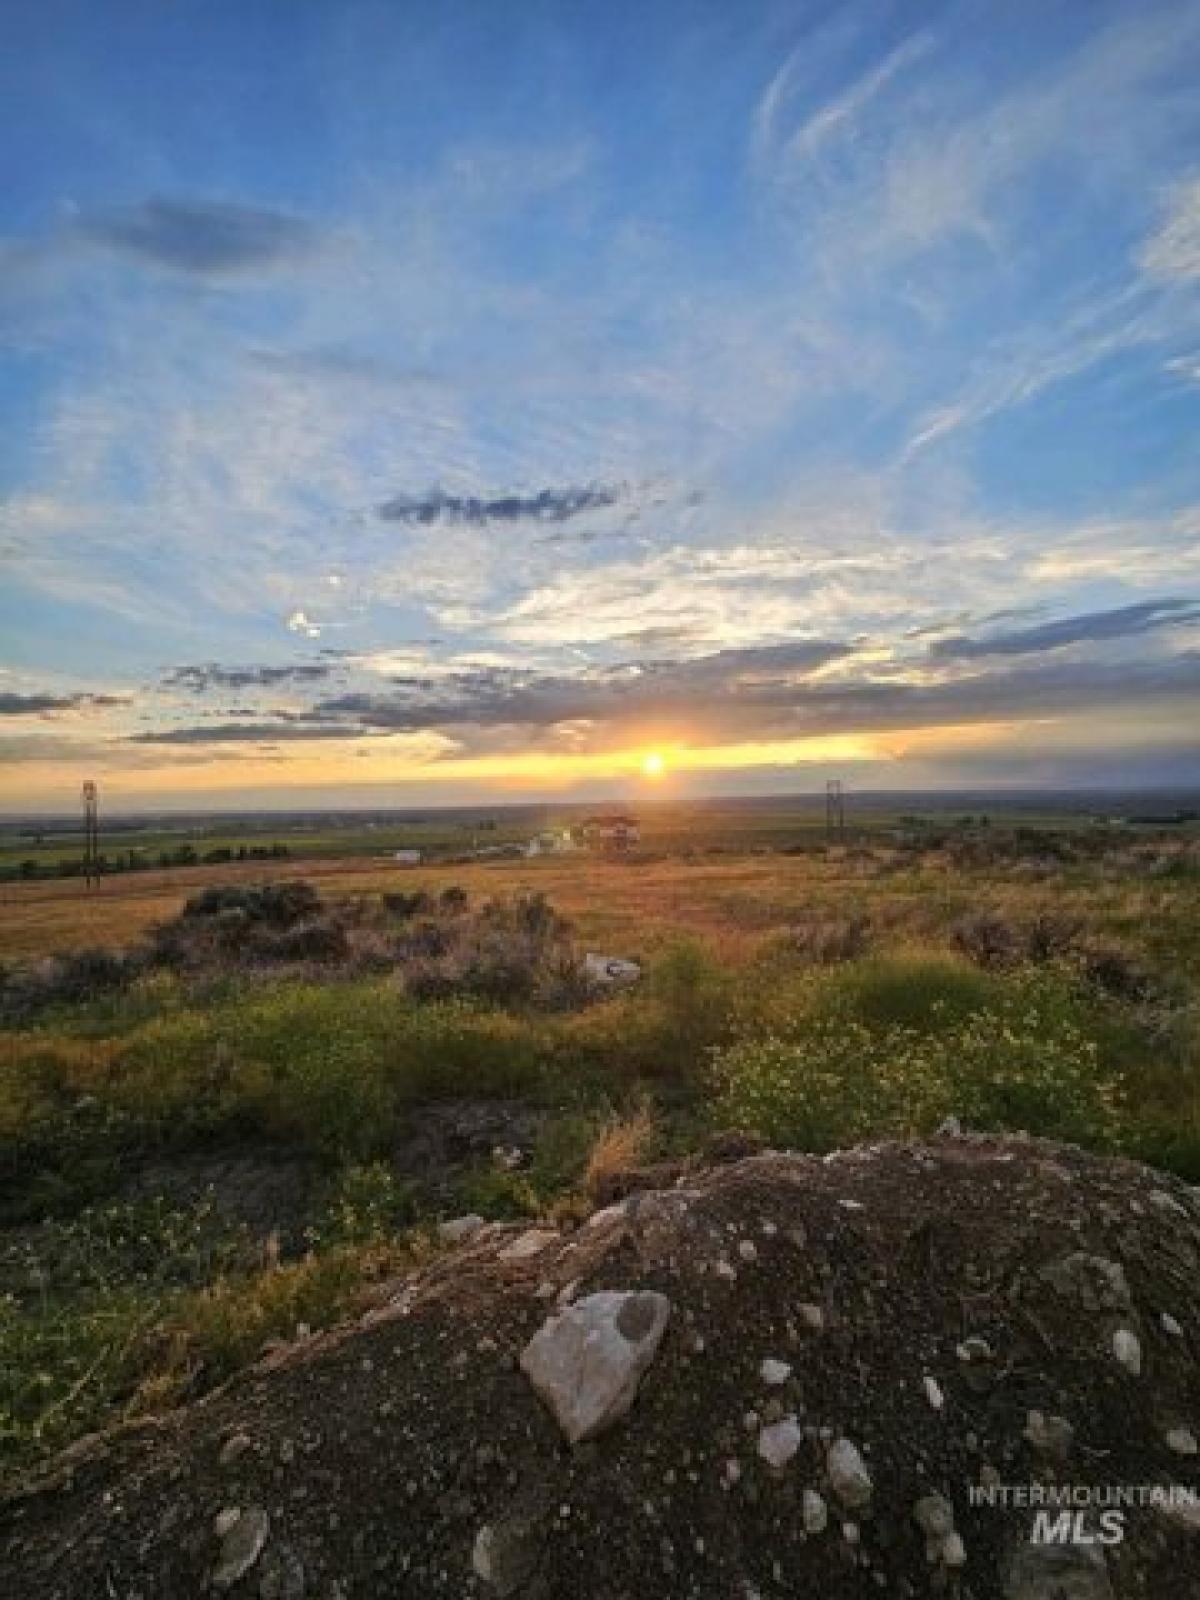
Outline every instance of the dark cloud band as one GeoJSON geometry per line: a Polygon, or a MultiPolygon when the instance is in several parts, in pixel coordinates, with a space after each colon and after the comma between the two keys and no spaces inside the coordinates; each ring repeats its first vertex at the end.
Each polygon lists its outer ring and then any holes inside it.
{"type": "Polygon", "coordinates": [[[75,231],[82,239],[176,271],[203,276],[218,276],[271,266],[307,254],[317,242],[317,230],[303,219],[278,212],[219,202],[183,202],[166,199],[151,199],[134,206],[93,214],[79,221],[75,231]]]}
{"type": "Polygon", "coordinates": [[[623,491],[613,485],[584,485],[543,489],[533,494],[511,494],[488,497],[462,496],[436,489],[419,496],[399,495],[379,505],[376,511],[381,520],[414,526],[453,523],[479,526],[495,523],[511,523],[526,520],[541,522],[562,522],[586,512],[612,507],[621,500],[623,491]]]}
{"type": "Polygon", "coordinates": [[[300,663],[280,666],[223,667],[215,664],[184,665],[173,668],[160,680],[165,687],[180,688],[199,693],[215,689],[223,690],[273,686],[287,682],[302,683],[323,680],[331,676],[333,668],[325,663],[300,663]]]}
{"type": "Polygon", "coordinates": [[[1076,644],[1097,642],[1149,632],[1162,627],[1200,619],[1200,605],[1186,598],[1168,597],[1097,612],[1087,613],[1016,631],[984,638],[956,637],[941,640],[931,647],[930,655],[942,660],[969,659],[998,655],[1037,653],[1076,644]]]}
{"type": "Polygon", "coordinates": [[[64,696],[41,693],[30,694],[10,693],[0,693],[0,715],[13,716],[47,714],[64,711],[101,709],[128,704],[127,697],[78,693],[64,696]]]}

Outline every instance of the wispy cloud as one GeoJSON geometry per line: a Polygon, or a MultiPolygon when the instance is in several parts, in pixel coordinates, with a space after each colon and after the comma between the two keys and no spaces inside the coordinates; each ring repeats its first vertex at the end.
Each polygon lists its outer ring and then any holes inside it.
{"type": "Polygon", "coordinates": [[[1178,185],[1170,196],[1165,219],[1159,228],[1147,241],[1140,254],[1140,263],[1146,272],[1157,278],[1173,282],[1183,282],[1200,278],[1200,176],[1194,176],[1178,185]]]}
{"type": "MultiPolygon", "coordinates": [[[[817,159],[826,145],[838,138],[853,139],[860,128],[860,118],[870,105],[895,78],[929,53],[935,43],[931,34],[920,33],[903,42],[841,92],[807,115],[800,125],[782,140],[779,155],[784,162],[804,161],[810,163],[817,159]]],[[[768,90],[759,114],[760,138],[769,137],[771,126],[779,114],[783,79],[777,76],[768,90]]]]}

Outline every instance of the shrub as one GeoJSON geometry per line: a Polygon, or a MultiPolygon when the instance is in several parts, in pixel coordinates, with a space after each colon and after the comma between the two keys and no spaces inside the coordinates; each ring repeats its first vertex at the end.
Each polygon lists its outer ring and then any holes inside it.
{"type": "Polygon", "coordinates": [[[250,922],[266,922],[279,927],[285,927],[314,916],[324,909],[319,893],[312,885],[302,879],[250,886],[238,885],[212,886],[187,899],[181,915],[184,919],[205,918],[232,911],[239,912],[250,922]]]}
{"type": "Polygon", "coordinates": [[[459,999],[409,1007],[395,1036],[387,1070],[400,1100],[410,1101],[470,1096],[492,1097],[539,1094],[543,1084],[545,1049],[541,1034],[524,1020],[459,999]]]}
{"type": "Polygon", "coordinates": [[[8,1023],[22,1023],[49,1007],[87,1004],[124,991],[138,974],[140,967],[137,959],[102,948],[91,948],[61,954],[47,959],[30,969],[5,971],[0,989],[0,1014],[8,1023]]]}
{"type": "Polygon", "coordinates": [[[106,1099],[149,1124],[169,1129],[176,1135],[213,1129],[233,1110],[233,1055],[220,1037],[219,1016],[212,1011],[189,1010],[153,1020],[137,1030],[125,1044],[103,1089],[106,1099]]]}
{"type": "Polygon", "coordinates": [[[704,946],[694,941],[684,940],[668,946],[651,965],[646,985],[646,995],[652,1006],[657,1007],[666,1030],[683,1055],[688,1056],[718,1041],[728,1029],[734,984],[733,974],[718,962],[704,946]]]}
{"type": "Polygon", "coordinates": [[[1024,1130],[1106,1147],[1117,1130],[1115,1078],[1100,1065],[1097,1047],[1053,992],[1040,995],[1035,985],[1026,985],[984,1007],[957,1015],[941,1010],[926,1016],[924,1029],[907,1023],[831,1015],[801,1018],[788,1036],[741,1042],[716,1058],[717,1119],[778,1141],[818,1150],[865,1137],[929,1132],[951,1112],[975,1129],[1024,1130]]]}
{"type": "Polygon", "coordinates": [[[1024,956],[1031,963],[1042,964],[1063,959],[1074,950],[1081,932],[1081,926],[1078,920],[1054,913],[1042,912],[1035,915],[1024,930],[1024,956]]]}
{"type": "Polygon", "coordinates": [[[455,1186],[455,1203],[458,1208],[480,1212],[487,1217],[508,1218],[543,1215],[550,1209],[564,1215],[591,1209],[580,1202],[579,1189],[592,1144],[597,1135],[597,1119],[594,1114],[570,1112],[548,1118],[539,1130],[528,1164],[514,1170],[494,1163],[476,1166],[461,1176],[455,1186]]]}
{"type": "Polygon", "coordinates": [[[868,953],[872,940],[871,919],[864,914],[853,914],[848,916],[823,918],[798,925],[790,930],[789,942],[792,949],[806,959],[821,965],[828,965],[857,959],[868,953]]]}
{"type": "Polygon", "coordinates": [[[1104,993],[1120,1000],[1141,1001],[1151,997],[1158,986],[1143,964],[1118,945],[1097,941],[1088,941],[1080,946],[1074,955],[1080,971],[1086,981],[1104,993]]]}
{"type": "Polygon", "coordinates": [[[251,954],[260,959],[278,962],[333,962],[342,960],[348,954],[348,943],[345,929],[336,922],[312,920],[294,924],[275,932],[259,934],[254,941],[251,954]]]}
{"type": "Polygon", "coordinates": [[[400,892],[388,892],[383,894],[382,901],[387,912],[397,919],[406,920],[419,913],[427,912],[433,903],[427,891],[419,890],[410,893],[400,892]]]}
{"type": "Polygon", "coordinates": [[[327,1204],[325,1220],[310,1232],[312,1243],[321,1245],[370,1244],[392,1239],[416,1220],[417,1212],[413,1189],[382,1161],[345,1167],[339,1174],[327,1204]]]}
{"type": "Polygon", "coordinates": [[[318,1152],[337,1157],[370,1155],[383,1148],[396,1121],[396,1095],[387,1069],[401,1008],[375,986],[323,986],[292,982],[259,993],[230,1008],[219,1020],[234,1065],[237,1099],[273,1136],[298,1140],[318,1152]]]}
{"type": "Polygon", "coordinates": [[[1009,921],[995,911],[982,910],[962,918],[952,925],[950,932],[955,947],[966,957],[984,969],[996,969],[1014,965],[1020,958],[1020,935],[1009,921]]]}
{"type": "MultiPolygon", "coordinates": [[[[717,1091],[714,1113],[716,1122],[763,1135],[772,1142],[812,1150],[826,1150],[876,1132],[895,1131],[900,1109],[893,1086],[883,1073],[877,1038],[861,1024],[821,1021],[812,1025],[803,1041],[772,1038],[735,1045],[717,1057],[715,1068],[717,1091]]],[[[890,1054],[894,1040],[882,1047],[890,1054]]]]}
{"type": "Polygon", "coordinates": [[[257,957],[264,960],[334,959],[345,951],[344,931],[328,914],[316,889],[303,880],[252,885],[214,885],[189,898],[179,916],[152,930],[148,957],[155,963],[178,969],[200,970],[233,959],[244,961],[257,957]],[[306,924],[314,931],[301,934],[300,924],[306,924]]]}
{"type": "Polygon", "coordinates": [[[944,1027],[998,1002],[1004,991],[1003,982],[952,956],[917,952],[875,957],[830,971],[814,991],[816,1008],[829,1014],[853,1018],[872,1026],[944,1027]]]}
{"type": "Polygon", "coordinates": [[[473,918],[421,924],[413,930],[406,945],[405,987],[414,998],[433,999],[462,995],[513,1007],[537,1003],[554,1009],[582,995],[583,985],[569,937],[569,926],[540,893],[488,901],[473,918]]]}

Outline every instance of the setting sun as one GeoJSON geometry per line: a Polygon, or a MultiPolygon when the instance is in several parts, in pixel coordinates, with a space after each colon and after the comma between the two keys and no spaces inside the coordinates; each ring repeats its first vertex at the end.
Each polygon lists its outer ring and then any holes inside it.
{"type": "Polygon", "coordinates": [[[652,779],[660,778],[665,773],[665,761],[663,755],[656,751],[651,751],[644,756],[642,762],[642,772],[645,777],[652,779]]]}

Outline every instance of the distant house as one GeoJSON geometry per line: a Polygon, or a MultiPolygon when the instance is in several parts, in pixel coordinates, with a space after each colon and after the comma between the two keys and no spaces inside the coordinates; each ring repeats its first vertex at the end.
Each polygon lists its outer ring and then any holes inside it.
{"type": "Polygon", "coordinates": [[[569,853],[577,848],[576,841],[568,829],[539,831],[525,846],[525,854],[530,857],[569,853]]]}
{"type": "Polygon", "coordinates": [[[403,865],[419,865],[422,860],[422,851],[417,848],[406,848],[398,850],[393,853],[393,859],[395,863],[403,865]]]}
{"type": "Polygon", "coordinates": [[[641,840],[640,825],[636,817],[626,814],[614,813],[600,815],[590,818],[583,823],[581,830],[584,842],[592,848],[613,853],[622,853],[636,846],[641,840]]]}

